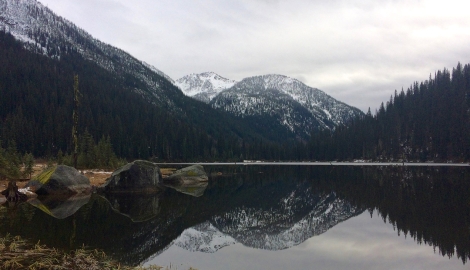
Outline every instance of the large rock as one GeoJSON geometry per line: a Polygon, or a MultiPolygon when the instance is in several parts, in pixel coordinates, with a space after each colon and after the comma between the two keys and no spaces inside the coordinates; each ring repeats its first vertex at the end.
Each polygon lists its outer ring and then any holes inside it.
{"type": "Polygon", "coordinates": [[[163,183],[169,185],[186,185],[193,184],[201,182],[208,182],[208,177],[202,165],[193,165],[188,167],[178,170],[174,173],[168,177],[163,179],[163,183]]]}
{"type": "Polygon", "coordinates": [[[72,194],[91,192],[90,180],[78,172],[75,168],[64,165],[59,165],[51,168],[47,169],[30,181],[26,186],[32,191],[39,195],[74,195],[72,194]]]}
{"type": "Polygon", "coordinates": [[[103,185],[98,188],[98,191],[103,192],[116,192],[121,193],[125,192],[134,193],[153,193],[161,191],[162,187],[160,186],[161,176],[160,168],[154,163],[137,159],[136,161],[129,163],[115,171],[106,181],[103,185]]]}

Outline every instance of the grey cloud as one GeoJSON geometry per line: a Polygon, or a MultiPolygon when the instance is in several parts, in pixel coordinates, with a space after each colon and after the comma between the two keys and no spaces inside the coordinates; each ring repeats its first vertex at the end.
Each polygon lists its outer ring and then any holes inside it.
{"type": "Polygon", "coordinates": [[[427,79],[430,73],[445,67],[452,68],[459,61],[464,64],[469,61],[470,49],[470,17],[465,13],[470,7],[470,3],[455,0],[443,1],[410,1],[406,0],[366,1],[251,0],[231,1],[201,0],[197,1],[181,0],[152,1],[148,0],[42,0],[59,15],[69,19],[99,39],[112,44],[153,65],[175,79],[191,73],[207,71],[213,71],[231,79],[240,80],[244,77],[272,73],[281,74],[301,79],[307,85],[319,88],[336,98],[364,110],[376,108],[397,89],[406,88],[414,82],[427,79]]]}

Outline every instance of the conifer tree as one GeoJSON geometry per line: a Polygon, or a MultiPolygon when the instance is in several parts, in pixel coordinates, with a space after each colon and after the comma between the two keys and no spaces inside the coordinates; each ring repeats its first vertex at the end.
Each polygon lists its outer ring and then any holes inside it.
{"type": "Polygon", "coordinates": [[[23,159],[24,161],[25,167],[23,173],[24,176],[29,176],[29,178],[31,178],[33,171],[34,162],[34,158],[32,154],[30,153],[29,153],[25,155],[23,159]]]}

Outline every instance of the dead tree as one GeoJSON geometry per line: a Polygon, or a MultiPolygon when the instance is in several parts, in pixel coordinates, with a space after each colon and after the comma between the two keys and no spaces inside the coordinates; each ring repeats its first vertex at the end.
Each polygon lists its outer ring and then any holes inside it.
{"type": "Polygon", "coordinates": [[[12,202],[23,202],[27,200],[27,195],[24,194],[20,192],[19,192],[17,184],[16,186],[16,181],[12,180],[10,180],[8,184],[8,188],[3,191],[0,193],[6,197],[7,201],[12,202]]]}
{"type": "Polygon", "coordinates": [[[78,111],[80,103],[80,97],[81,95],[78,87],[79,83],[78,79],[78,75],[74,75],[74,100],[73,121],[72,133],[73,145],[73,163],[75,168],[77,167],[78,149],[78,111]]]}

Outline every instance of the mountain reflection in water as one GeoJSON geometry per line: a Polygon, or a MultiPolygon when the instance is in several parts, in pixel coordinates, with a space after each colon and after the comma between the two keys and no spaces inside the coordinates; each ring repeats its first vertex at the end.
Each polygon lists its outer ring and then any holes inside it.
{"type": "MultiPolygon", "coordinates": [[[[382,225],[391,224],[394,236],[415,240],[411,248],[418,248],[422,244],[433,246],[438,254],[451,258],[459,259],[462,267],[470,256],[470,172],[468,168],[436,167],[431,168],[389,167],[342,167],[272,166],[253,167],[240,166],[208,167],[210,180],[202,196],[196,197],[181,193],[173,189],[167,189],[157,196],[137,197],[101,197],[94,194],[85,205],[66,218],[56,219],[27,203],[23,203],[15,209],[0,208],[0,234],[10,233],[55,247],[67,249],[85,246],[103,249],[106,253],[126,264],[158,263],[160,258],[171,256],[173,264],[185,259],[166,254],[181,254],[174,249],[193,251],[193,255],[210,253],[216,255],[224,250],[243,253],[241,246],[256,249],[267,258],[295,247],[304,248],[317,238],[320,242],[342,228],[363,219],[365,228],[375,220],[366,221],[363,217],[379,215],[383,220],[382,225]],[[265,253],[261,250],[268,250],[272,253],[265,253]],[[222,172],[221,176],[214,172],[222,172]]],[[[303,264],[293,254],[282,258],[292,269],[303,264]]],[[[335,242],[324,242],[322,247],[326,250],[335,242]]],[[[393,259],[400,260],[398,255],[389,254],[393,259]]],[[[371,239],[363,239],[364,244],[371,239]]],[[[361,250],[360,244],[354,248],[361,250]]],[[[377,243],[379,250],[382,243],[377,243]]],[[[211,267],[205,264],[204,269],[211,267]]],[[[199,268],[196,261],[194,267],[199,268]]]]}

